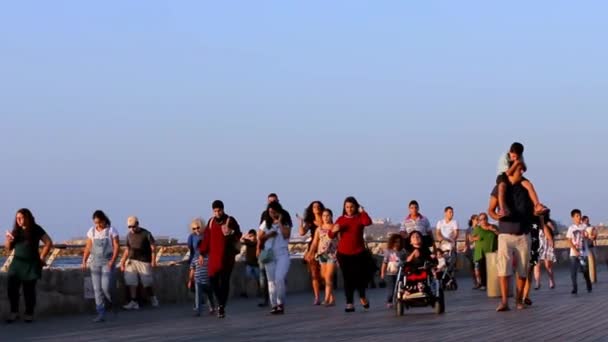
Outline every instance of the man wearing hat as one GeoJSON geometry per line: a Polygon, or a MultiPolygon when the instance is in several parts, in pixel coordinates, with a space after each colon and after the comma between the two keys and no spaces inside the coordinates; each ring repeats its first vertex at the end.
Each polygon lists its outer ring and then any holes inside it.
{"type": "Polygon", "coordinates": [[[126,305],[122,307],[127,310],[135,310],[139,309],[139,305],[136,300],[137,294],[137,288],[140,283],[146,290],[149,296],[152,307],[158,307],[159,304],[153,290],[153,279],[152,268],[156,266],[155,241],[151,233],[147,230],[139,226],[139,221],[137,217],[131,216],[127,221],[129,232],[126,238],[126,249],[121,260],[120,268],[124,273],[125,284],[129,287],[131,301],[126,305]]]}

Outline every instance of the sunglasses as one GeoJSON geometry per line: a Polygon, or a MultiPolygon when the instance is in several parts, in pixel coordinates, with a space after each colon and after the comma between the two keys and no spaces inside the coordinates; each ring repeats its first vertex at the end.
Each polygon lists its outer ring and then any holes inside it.
{"type": "Polygon", "coordinates": [[[193,227],[191,228],[193,232],[194,231],[200,230],[200,227],[193,227]]]}

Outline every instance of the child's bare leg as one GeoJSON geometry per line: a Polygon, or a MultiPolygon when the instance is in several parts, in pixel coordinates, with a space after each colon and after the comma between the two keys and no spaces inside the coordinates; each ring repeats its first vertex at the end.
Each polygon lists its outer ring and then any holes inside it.
{"type": "Polygon", "coordinates": [[[537,213],[541,213],[545,211],[546,207],[541,203],[539,199],[536,191],[534,187],[530,181],[526,179],[524,179],[521,183],[524,188],[528,191],[530,198],[532,201],[534,205],[534,211],[537,213]]]}

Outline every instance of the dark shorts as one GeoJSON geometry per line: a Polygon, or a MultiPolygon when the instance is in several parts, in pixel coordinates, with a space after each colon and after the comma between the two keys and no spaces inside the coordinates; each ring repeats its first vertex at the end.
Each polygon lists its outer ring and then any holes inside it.
{"type": "MultiPolygon", "coordinates": [[[[507,175],[503,171],[503,173],[497,176],[496,181],[496,185],[498,185],[502,183],[506,183],[508,186],[510,183],[507,175]]],[[[529,181],[524,177],[522,175],[521,182],[525,181],[529,181]]]]}

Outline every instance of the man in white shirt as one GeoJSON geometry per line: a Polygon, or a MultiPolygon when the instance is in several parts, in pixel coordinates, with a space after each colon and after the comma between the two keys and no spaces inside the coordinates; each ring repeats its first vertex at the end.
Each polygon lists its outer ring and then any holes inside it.
{"type": "Polygon", "coordinates": [[[588,292],[592,292],[592,286],[589,273],[588,262],[588,234],[586,230],[587,226],[581,222],[581,210],[573,209],[571,215],[573,224],[568,229],[566,237],[570,246],[570,254],[571,268],[570,266],[572,285],[572,294],[577,294],[578,287],[577,284],[577,275],[579,268],[582,270],[586,283],[588,292]]]}
{"type": "Polygon", "coordinates": [[[449,206],[444,209],[444,219],[438,221],[436,227],[436,240],[440,242],[440,246],[444,245],[447,243],[449,244],[452,251],[455,252],[456,250],[456,243],[458,235],[459,226],[457,221],[453,219],[454,217],[454,212],[452,207],[449,206]]]}

